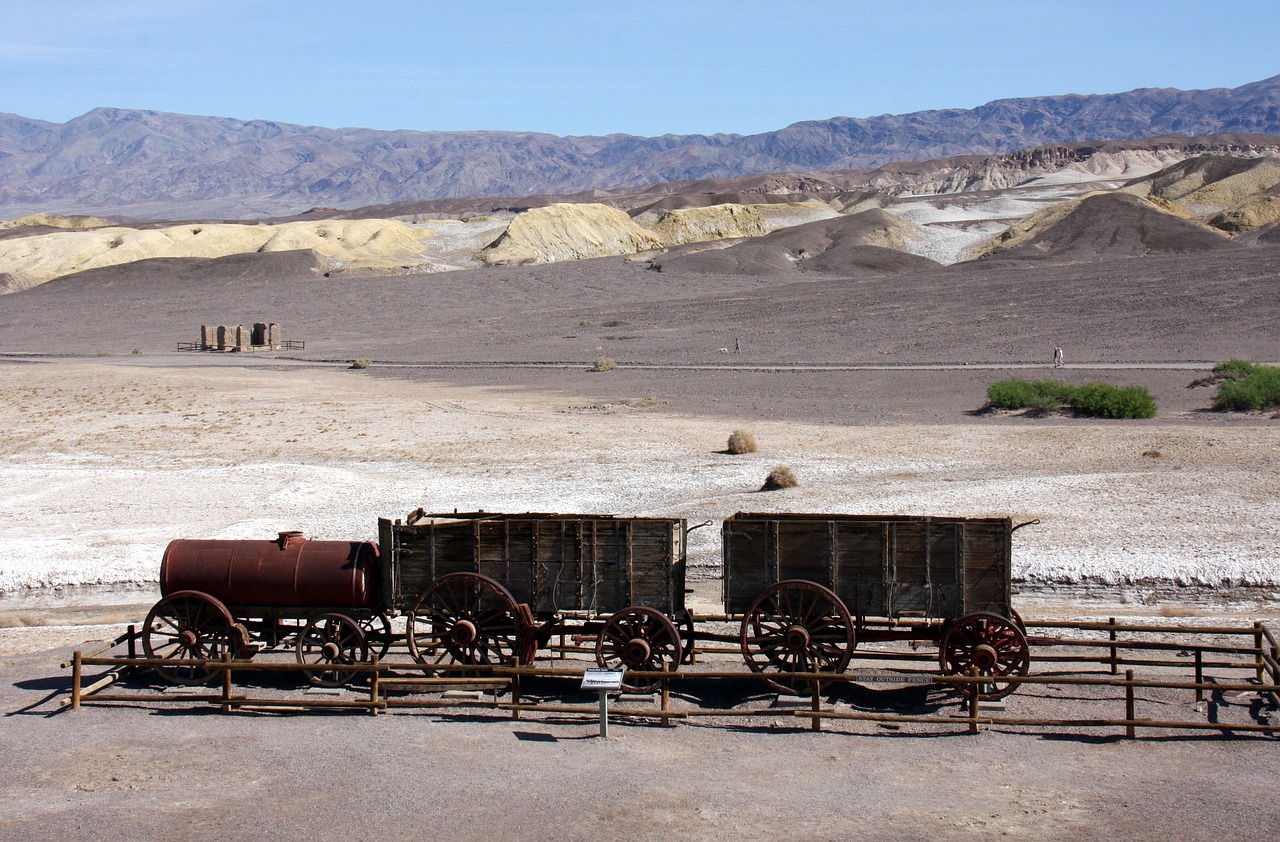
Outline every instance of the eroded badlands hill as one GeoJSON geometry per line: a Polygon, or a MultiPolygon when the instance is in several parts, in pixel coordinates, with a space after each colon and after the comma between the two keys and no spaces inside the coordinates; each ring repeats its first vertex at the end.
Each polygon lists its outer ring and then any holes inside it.
{"type": "Polygon", "coordinates": [[[869,172],[757,176],[742,179],[675,183],[564,202],[538,197],[513,202],[479,199],[312,213],[279,221],[130,226],[97,218],[26,217],[0,226],[0,291],[17,291],[87,270],[157,259],[212,259],[295,250],[313,252],[319,272],[415,274],[490,266],[558,263],[624,255],[663,271],[785,277],[798,271],[843,276],[891,273],[976,259],[1050,259],[1063,262],[1170,252],[1193,252],[1273,242],[1280,217],[1280,141],[1232,136],[1194,139],[1161,138],[1147,143],[1054,146],[1005,155],[896,165],[869,172]]]}

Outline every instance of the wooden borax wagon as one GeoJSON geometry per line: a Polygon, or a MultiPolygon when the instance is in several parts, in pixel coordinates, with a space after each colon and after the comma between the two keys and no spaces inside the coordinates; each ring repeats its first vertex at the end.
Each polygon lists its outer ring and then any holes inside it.
{"type": "Polygon", "coordinates": [[[692,621],[684,607],[687,526],[685,520],[586,515],[467,513],[433,514],[418,510],[403,521],[379,520],[379,536],[384,581],[389,581],[388,598],[407,607],[407,643],[414,658],[425,664],[450,662],[479,664],[530,663],[556,630],[570,623],[579,633],[596,634],[596,660],[610,669],[648,670],[675,669],[692,639],[692,621]]]}
{"type": "Polygon", "coordinates": [[[809,684],[775,674],[797,672],[844,672],[858,641],[929,640],[938,642],[942,672],[967,675],[974,669],[992,681],[978,685],[982,698],[1000,698],[1012,691],[1029,667],[1029,649],[1021,623],[1010,602],[1011,537],[1016,528],[1009,519],[810,514],[737,514],[725,520],[723,527],[724,600],[726,613],[742,614],[741,647],[746,664],[781,692],[803,692],[809,684]]]}

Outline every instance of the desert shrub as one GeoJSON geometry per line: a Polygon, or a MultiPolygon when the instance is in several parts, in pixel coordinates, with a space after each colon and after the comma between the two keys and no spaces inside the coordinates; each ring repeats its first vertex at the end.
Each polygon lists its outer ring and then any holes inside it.
{"type": "Polygon", "coordinates": [[[777,490],[794,487],[798,486],[798,481],[792,469],[784,465],[780,465],[773,468],[768,475],[760,490],[765,491],[777,490]]]}
{"type": "Polygon", "coordinates": [[[1212,370],[1214,375],[1223,380],[1239,380],[1251,374],[1259,367],[1254,364],[1243,360],[1233,358],[1215,365],[1212,370]]]}
{"type": "MultiPolygon", "coordinates": [[[[1259,411],[1280,407],[1280,367],[1245,363],[1234,360],[1228,362],[1241,364],[1232,370],[1247,372],[1235,378],[1224,380],[1219,386],[1213,402],[1213,407],[1218,410],[1239,411],[1259,411]]],[[[1215,374],[1219,367],[1215,366],[1215,374]]]]}
{"type": "Polygon", "coordinates": [[[591,370],[597,372],[606,372],[616,369],[616,362],[611,358],[602,356],[596,358],[591,370]]]}
{"type": "Polygon", "coordinates": [[[1078,414],[1094,417],[1111,418],[1150,418],[1156,415],[1155,401],[1145,388],[1135,386],[1121,387],[1103,383],[1093,383],[1078,387],[1052,380],[1027,381],[1012,379],[991,384],[988,388],[988,406],[998,409],[1026,409],[1039,412],[1047,412],[1069,407],[1078,414]]]}
{"type": "Polygon", "coordinates": [[[1154,399],[1144,387],[1130,386],[1121,387],[1104,383],[1089,383],[1075,389],[1070,404],[1077,413],[1093,417],[1117,419],[1151,418],[1156,416],[1156,405],[1154,399]]]}
{"type": "Polygon", "coordinates": [[[757,443],[753,434],[748,431],[736,429],[732,431],[728,439],[727,446],[727,453],[737,455],[757,452],[757,443]]]}
{"type": "Polygon", "coordinates": [[[353,360],[350,367],[353,369],[365,369],[371,366],[371,360],[364,358],[353,360]]]}
{"type": "Polygon", "coordinates": [[[1067,384],[1049,380],[1040,380],[1033,382],[1017,379],[1010,379],[992,384],[988,389],[989,406],[998,409],[1027,409],[1038,412],[1048,412],[1057,410],[1070,403],[1073,388],[1067,384]]]}
{"type": "Polygon", "coordinates": [[[1013,410],[1027,408],[1036,398],[1035,390],[1032,384],[1024,380],[1013,379],[996,382],[990,385],[987,391],[987,396],[989,404],[992,408],[1013,410]]]}

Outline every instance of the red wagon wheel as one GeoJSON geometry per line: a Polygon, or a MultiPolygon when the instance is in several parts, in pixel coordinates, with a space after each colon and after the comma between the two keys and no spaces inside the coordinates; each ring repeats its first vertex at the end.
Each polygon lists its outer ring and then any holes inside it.
{"type": "Polygon", "coordinates": [[[682,609],[674,618],[682,642],[681,663],[692,663],[695,644],[696,630],[692,612],[687,609],[682,609]]]}
{"type": "MultiPolygon", "coordinates": [[[[665,665],[672,673],[678,668],[683,652],[680,635],[674,623],[662,613],[646,606],[632,606],[615,613],[607,619],[597,639],[596,657],[600,667],[615,670],[661,671],[665,665]]],[[[644,683],[623,683],[623,689],[630,692],[643,693],[654,692],[660,685],[660,680],[655,679],[644,683]]]]}
{"type": "Polygon", "coordinates": [[[357,623],[369,644],[371,654],[377,655],[379,659],[384,659],[390,649],[394,637],[389,616],[385,613],[380,612],[360,619],[357,623]]]}
{"type": "Polygon", "coordinates": [[[298,662],[326,667],[325,669],[307,672],[312,683],[326,687],[340,687],[349,683],[360,674],[360,670],[343,670],[341,666],[356,663],[367,663],[370,659],[370,648],[366,636],[356,621],[344,614],[331,613],[310,619],[297,639],[296,648],[298,662]]]}
{"type": "Polygon", "coordinates": [[[746,665],[754,672],[760,673],[765,682],[782,693],[801,694],[810,690],[811,682],[772,675],[790,672],[818,672],[841,673],[846,669],[855,645],[854,621],[838,595],[825,587],[805,580],[786,580],[769,587],[754,601],[744,617],[741,629],[741,648],[746,665]]]}
{"type": "MultiPolygon", "coordinates": [[[[149,612],[143,627],[143,649],[147,658],[181,661],[221,660],[226,654],[235,652],[235,630],[233,618],[226,607],[216,598],[197,591],[178,591],[161,599],[149,612]]],[[[207,683],[216,675],[215,669],[197,664],[177,663],[154,668],[164,680],[181,685],[197,685],[207,683]]]]}
{"type": "Polygon", "coordinates": [[[1030,660],[1029,645],[1024,634],[1014,621],[990,612],[974,612],[961,617],[946,629],[940,644],[940,660],[943,673],[949,675],[967,675],[976,667],[980,676],[990,677],[990,681],[977,684],[966,684],[961,687],[966,696],[976,692],[982,700],[997,700],[1010,694],[1021,683],[1016,679],[1028,673],[1030,660]]]}
{"type": "Polygon", "coordinates": [[[411,655],[422,664],[454,663],[484,665],[503,665],[512,663],[518,654],[524,662],[530,655],[530,642],[534,636],[521,610],[508,590],[491,578],[476,573],[452,573],[439,578],[424,590],[407,614],[407,639],[411,655]]]}

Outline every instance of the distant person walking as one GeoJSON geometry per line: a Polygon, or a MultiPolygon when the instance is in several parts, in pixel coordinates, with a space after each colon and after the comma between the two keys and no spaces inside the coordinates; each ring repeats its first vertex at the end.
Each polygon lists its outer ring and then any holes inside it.
{"type": "Polygon", "coordinates": [[[1063,349],[1059,346],[1055,346],[1053,350],[1053,363],[1054,367],[1062,367],[1064,363],[1064,354],[1063,349]]]}
{"type": "Polygon", "coordinates": [[[735,353],[741,353],[741,342],[740,338],[735,338],[735,353]]]}

